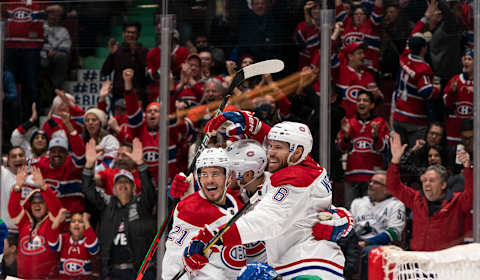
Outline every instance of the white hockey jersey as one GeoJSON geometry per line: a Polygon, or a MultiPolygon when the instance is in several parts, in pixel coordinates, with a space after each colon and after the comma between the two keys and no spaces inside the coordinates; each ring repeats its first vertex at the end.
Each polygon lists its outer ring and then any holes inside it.
{"type": "Polygon", "coordinates": [[[385,245],[395,241],[400,240],[401,234],[405,226],[405,222],[406,218],[405,213],[405,205],[400,201],[394,197],[390,197],[380,202],[372,203],[367,195],[354,200],[351,205],[351,212],[354,217],[354,228],[359,237],[364,240],[368,239],[371,244],[385,245]],[[383,232],[384,236],[380,236],[383,232]]]}
{"type": "MultiPolygon", "coordinates": [[[[162,279],[169,280],[173,278],[176,274],[184,268],[183,258],[184,250],[190,243],[192,238],[196,236],[201,229],[206,225],[213,229],[225,224],[242,208],[242,203],[229,194],[226,194],[231,206],[225,209],[214,204],[206,200],[204,195],[201,190],[182,200],[175,209],[172,229],[168,235],[166,243],[166,251],[163,260],[162,279]]],[[[239,245],[231,247],[220,246],[220,252],[211,254],[209,258],[209,263],[200,270],[191,275],[187,273],[180,279],[193,279],[197,280],[210,279],[216,279],[220,280],[231,279],[236,279],[240,271],[246,264],[246,255],[245,246],[239,245]]]]}
{"type": "Polygon", "coordinates": [[[269,187],[267,192],[261,201],[256,205],[254,209],[240,218],[236,223],[242,242],[247,243],[264,240],[266,245],[268,264],[274,267],[277,272],[282,275],[283,279],[291,279],[300,275],[316,275],[326,279],[343,279],[343,267],[345,259],[340,248],[336,243],[324,240],[318,241],[312,237],[312,227],[318,220],[317,215],[319,211],[327,209],[331,206],[332,190],[326,170],[321,167],[309,157],[300,164],[284,168],[274,173],[265,184],[269,187]]]}

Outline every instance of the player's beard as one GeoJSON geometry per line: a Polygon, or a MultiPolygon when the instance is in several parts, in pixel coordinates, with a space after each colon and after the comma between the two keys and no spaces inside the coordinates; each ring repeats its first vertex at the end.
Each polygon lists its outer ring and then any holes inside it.
{"type": "Polygon", "coordinates": [[[273,173],[283,168],[288,166],[287,160],[285,159],[280,159],[277,157],[270,157],[269,160],[268,164],[267,169],[269,172],[273,173]]]}

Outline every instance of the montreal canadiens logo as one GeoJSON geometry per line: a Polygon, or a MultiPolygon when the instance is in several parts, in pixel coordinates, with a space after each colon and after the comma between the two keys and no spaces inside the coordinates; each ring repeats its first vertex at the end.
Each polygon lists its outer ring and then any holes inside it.
{"type": "Polygon", "coordinates": [[[24,7],[19,7],[15,9],[14,8],[12,15],[13,13],[13,17],[14,21],[19,22],[25,22],[30,21],[32,20],[31,15],[31,10],[24,7]]]}
{"type": "Polygon", "coordinates": [[[45,244],[45,238],[42,236],[36,236],[30,240],[30,236],[25,236],[20,240],[19,244],[22,251],[25,255],[35,255],[40,254],[46,251],[45,244]]]}
{"type": "Polygon", "coordinates": [[[364,37],[363,33],[357,32],[351,32],[353,33],[349,33],[346,37],[345,35],[344,42],[345,47],[351,43],[356,42],[363,42],[364,38],[364,37]]]}
{"type": "Polygon", "coordinates": [[[358,93],[362,90],[366,90],[366,88],[364,87],[353,85],[354,86],[350,86],[345,93],[345,98],[351,102],[354,103],[358,102],[357,101],[357,97],[358,93]]]}
{"type": "Polygon", "coordinates": [[[76,259],[67,259],[63,264],[63,270],[68,274],[81,274],[85,272],[84,267],[84,261],[76,259]]]}
{"type": "Polygon", "coordinates": [[[356,139],[355,140],[353,144],[355,150],[358,151],[362,152],[366,151],[370,151],[373,145],[373,143],[372,139],[364,137],[360,137],[356,139]]]}
{"type": "Polygon", "coordinates": [[[263,241],[257,241],[259,242],[245,244],[246,249],[246,253],[247,257],[255,257],[265,252],[265,248],[264,243],[263,241]]]}
{"type": "Polygon", "coordinates": [[[300,131],[305,132],[306,131],[305,127],[301,126],[299,128],[300,131]]]}
{"type": "Polygon", "coordinates": [[[221,254],[221,259],[224,264],[231,269],[238,270],[242,269],[246,264],[246,251],[244,246],[242,245],[236,245],[238,246],[230,247],[223,247],[220,256],[221,254]]]}
{"type": "Polygon", "coordinates": [[[460,102],[457,104],[456,111],[456,115],[460,117],[471,117],[473,113],[472,103],[468,102],[460,102]]]}
{"type": "Polygon", "coordinates": [[[143,149],[144,155],[144,160],[148,163],[146,164],[157,162],[159,159],[159,152],[158,147],[146,147],[143,149]]]}
{"type": "Polygon", "coordinates": [[[253,157],[255,154],[255,152],[253,151],[249,151],[245,154],[249,157],[253,157]]]}

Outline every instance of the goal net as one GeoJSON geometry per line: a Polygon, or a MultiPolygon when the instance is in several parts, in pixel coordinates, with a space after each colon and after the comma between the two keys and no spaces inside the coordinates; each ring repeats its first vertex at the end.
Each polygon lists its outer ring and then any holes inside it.
{"type": "Polygon", "coordinates": [[[445,280],[468,279],[480,279],[480,244],[476,243],[465,245],[461,245],[435,252],[420,252],[404,251],[398,247],[394,246],[385,246],[379,247],[371,251],[369,257],[369,280],[445,280]]]}

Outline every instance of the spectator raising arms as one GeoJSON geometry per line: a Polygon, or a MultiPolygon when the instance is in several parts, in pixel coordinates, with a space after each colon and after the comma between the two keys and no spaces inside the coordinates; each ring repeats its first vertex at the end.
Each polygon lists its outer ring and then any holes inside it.
{"type": "Polygon", "coordinates": [[[87,143],[86,152],[86,164],[82,176],[82,189],[87,199],[100,213],[100,225],[99,236],[101,248],[100,256],[102,264],[102,271],[103,277],[110,277],[110,279],[134,279],[151,242],[155,231],[152,213],[156,200],[155,192],[152,178],[144,161],[142,145],[139,139],[133,139],[133,151],[124,153],[137,165],[142,186],[140,195],[134,195],[134,177],[128,170],[121,170],[115,175],[114,182],[115,193],[111,198],[107,199],[96,190],[93,170],[97,157],[101,154],[96,151],[96,142],[92,139],[87,143]]]}
{"type": "Polygon", "coordinates": [[[60,233],[59,226],[65,221],[68,210],[62,208],[52,224],[51,229],[47,234],[48,244],[52,250],[59,252],[60,256],[60,279],[80,279],[84,280],[93,279],[91,275],[91,267],[90,258],[99,252],[98,240],[89,222],[90,216],[88,213],[82,213],[76,212],[71,216],[70,229],[70,233],[60,233]]]}
{"type": "Polygon", "coordinates": [[[21,186],[25,183],[27,174],[27,167],[23,166],[17,173],[16,184],[11,194],[8,206],[10,215],[13,221],[17,226],[19,231],[17,256],[18,268],[18,277],[26,279],[39,279],[56,278],[58,274],[58,257],[57,253],[49,248],[46,237],[51,228],[52,223],[59,211],[61,207],[60,201],[49,187],[44,180],[40,169],[33,166],[31,170],[33,177],[33,181],[39,188],[32,191],[23,204],[21,201],[21,186]]]}
{"type": "Polygon", "coordinates": [[[387,171],[387,189],[397,198],[401,201],[412,211],[413,221],[413,229],[412,238],[410,242],[410,249],[417,251],[433,251],[445,249],[456,245],[463,244],[466,218],[472,208],[473,202],[473,171],[468,153],[463,150],[457,152],[459,160],[462,162],[465,179],[465,188],[463,192],[459,193],[454,193],[447,189],[447,181],[448,177],[446,169],[442,166],[438,165],[434,165],[427,168],[421,178],[422,182],[422,190],[415,190],[401,183],[400,179],[399,164],[402,155],[407,146],[406,144],[402,145],[400,135],[395,134],[390,140],[392,159],[387,171]]]}

